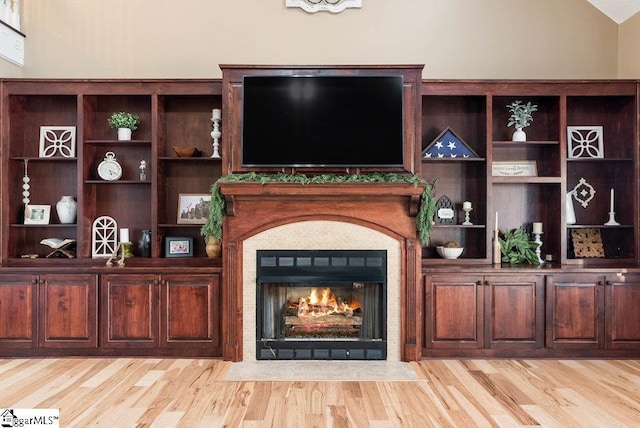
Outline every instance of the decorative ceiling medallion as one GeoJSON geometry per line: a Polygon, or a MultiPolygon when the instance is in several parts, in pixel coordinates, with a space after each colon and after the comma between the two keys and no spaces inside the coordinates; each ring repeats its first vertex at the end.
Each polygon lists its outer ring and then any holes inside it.
{"type": "Polygon", "coordinates": [[[298,7],[309,13],[314,13],[320,11],[328,11],[334,13],[339,13],[348,8],[360,8],[362,5],[362,0],[286,0],[286,7],[298,7]]]}

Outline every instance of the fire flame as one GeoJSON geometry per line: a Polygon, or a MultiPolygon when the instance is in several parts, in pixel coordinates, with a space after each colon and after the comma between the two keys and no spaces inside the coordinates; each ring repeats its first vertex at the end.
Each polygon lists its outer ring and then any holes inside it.
{"type": "Polygon", "coordinates": [[[359,302],[353,302],[350,306],[349,302],[338,302],[337,298],[330,288],[325,288],[319,293],[317,288],[312,288],[308,297],[299,297],[298,306],[297,317],[308,317],[306,316],[316,317],[326,316],[334,314],[342,314],[348,317],[352,316],[355,309],[360,307],[359,302]]]}

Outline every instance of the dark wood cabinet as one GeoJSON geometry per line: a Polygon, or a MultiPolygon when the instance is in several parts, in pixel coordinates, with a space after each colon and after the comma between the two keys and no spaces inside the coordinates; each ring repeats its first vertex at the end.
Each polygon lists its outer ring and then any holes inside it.
{"type": "Polygon", "coordinates": [[[220,328],[221,319],[220,304],[220,279],[218,275],[163,275],[161,281],[162,290],[161,305],[161,347],[202,347],[219,351],[221,335],[220,328]]]}
{"type": "Polygon", "coordinates": [[[0,276],[0,349],[17,348],[96,348],[98,339],[97,330],[98,305],[97,300],[97,276],[88,274],[79,275],[61,274],[26,275],[4,275],[0,276]]]}
{"type": "Polygon", "coordinates": [[[425,302],[425,313],[426,317],[425,334],[425,347],[430,348],[442,349],[447,348],[482,348],[484,344],[484,284],[481,276],[473,275],[460,275],[452,276],[435,275],[426,277],[425,302]]]}
{"type": "Polygon", "coordinates": [[[45,347],[62,348],[70,347],[75,348],[97,348],[98,336],[97,332],[98,326],[97,276],[88,274],[80,275],[59,275],[47,274],[41,276],[39,281],[40,289],[39,295],[40,305],[40,329],[39,346],[45,347]]]}
{"type": "Polygon", "coordinates": [[[153,274],[106,274],[101,277],[102,308],[101,329],[101,345],[106,348],[147,349],[200,349],[204,355],[215,355],[220,353],[220,286],[219,275],[153,274]]]}
{"type": "Polygon", "coordinates": [[[620,273],[615,275],[607,275],[605,281],[605,342],[607,348],[616,349],[640,349],[640,317],[637,312],[640,307],[640,273],[620,273]]]}
{"type": "Polygon", "coordinates": [[[544,344],[544,300],[543,277],[536,275],[477,275],[430,275],[426,277],[425,302],[425,344],[428,355],[430,349],[482,349],[509,349],[542,348],[544,344]]]}
{"type": "Polygon", "coordinates": [[[15,348],[31,348],[37,345],[37,297],[38,283],[37,276],[26,274],[0,274],[0,349],[15,348]]]}
{"type": "Polygon", "coordinates": [[[547,296],[547,327],[546,338],[547,346],[551,348],[567,348],[596,349],[604,347],[604,277],[596,275],[580,274],[549,275],[546,280],[547,296]]]}
{"type": "Polygon", "coordinates": [[[105,347],[136,348],[159,348],[159,279],[158,275],[126,274],[108,274],[101,277],[101,306],[101,346],[105,347]]]}
{"type": "Polygon", "coordinates": [[[547,346],[556,348],[630,350],[640,350],[640,318],[637,313],[638,304],[640,304],[640,273],[621,273],[615,274],[600,275],[594,274],[565,274],[549,276],[547,280],[547,346]]]}
{"type": "Polygon", "coordinates": [[[495,348],[517,347],[522,348],[544,348],[544,277],[537,275],[505,275],[503,276],[489,276],[485,278],[487,298],[486,334],[488,347],[495,348]]]}

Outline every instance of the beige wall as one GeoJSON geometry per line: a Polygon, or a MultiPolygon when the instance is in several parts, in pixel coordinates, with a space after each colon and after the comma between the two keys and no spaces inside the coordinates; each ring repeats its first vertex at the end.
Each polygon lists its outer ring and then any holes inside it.
{"type": "Polygon", "coordinates": [[[620,25],[619,34],[619,70],[618,77],[623,78],[629,78],[636,79],[640,78],[640,14],[637,14],[620,25]]]}
{"type": "Polygon", "coordinates": [[[327,13],[307,14],[298,9],[286,9],[283,0],[54,0],[30,0],[24,4],[22,30],[27,34],[24,77],[150,77],[220,77],[219,63],[321,64],[425,63],[424,78],[616,78],[618,69],[618,26],[584,0],[481,0],[363,0],[363,8],[334,15],[327,13]]]}
{"type": "Polygon", "coordinates": [[[9,61],[0,58],[0,77],[11,78],[17,78],[22,77],[22,68],[16,65],[9,61]]]}

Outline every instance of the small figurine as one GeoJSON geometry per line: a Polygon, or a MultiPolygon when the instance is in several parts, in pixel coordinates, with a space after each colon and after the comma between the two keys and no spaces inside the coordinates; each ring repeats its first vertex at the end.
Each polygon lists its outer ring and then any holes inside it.
{"type": "Polygon", "coordinates": [[[144,160],[143,159],[140,163],[139,169],[140,171],[140,176],[139,174],[140,181],[146,181],[147,177],[146,172],[146,161],[144,160]]]}

